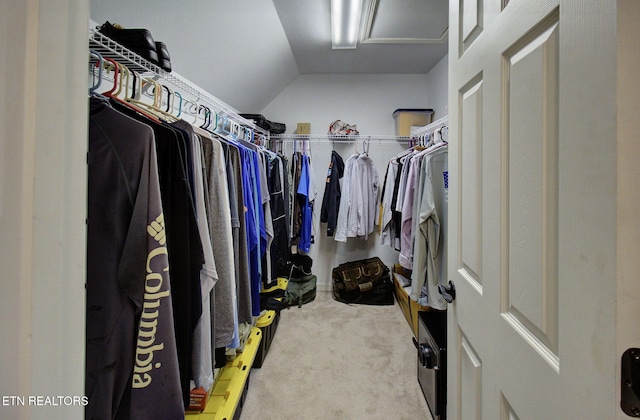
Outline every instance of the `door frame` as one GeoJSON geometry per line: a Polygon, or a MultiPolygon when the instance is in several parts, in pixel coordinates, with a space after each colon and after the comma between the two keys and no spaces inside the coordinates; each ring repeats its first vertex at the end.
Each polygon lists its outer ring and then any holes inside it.
{"type": "Polygon", "coordinates": [[[0,256],[1,278],[0,309],[3,321],[0,326],[3,343],[0,347],[1,385],[2,397],[19,396],[0,408],[0,417],[20,419],[37,418],[66,419],[84,417],[84,407],[80,404],[49,406],[28,405],[28,397],[47,396],[84,397],[85,318],[86,192],[88,40],[89,1],[85,0],[27,0],[20,2],[3,1],[0,7],[1,33],[0,49],[5,57],[11,57],[11,64],[0,68],[0,102],[4,120],[0,127],[0,235],[2,239],[0,256]]]}
{"type": "MultiPolygon", "coordinates": [[[[637,117],[637,113],[640,108],[640,56],[637,52],[637,42],[640,38],[640,2],[629,0],[618,0],[617,37],[617,151],[617,264],[617,313],[616,332],[617,336],[616,363],[616,400],[621,401],[621,357],[628,348],[640,348],[640,258],[640,197],[639,187],[640,183],[640,142],[637,137],[640,132],[640,121],[637,117]]],[[[617,419],[626,419],[630,418],[618,408],[617,419]]]]}

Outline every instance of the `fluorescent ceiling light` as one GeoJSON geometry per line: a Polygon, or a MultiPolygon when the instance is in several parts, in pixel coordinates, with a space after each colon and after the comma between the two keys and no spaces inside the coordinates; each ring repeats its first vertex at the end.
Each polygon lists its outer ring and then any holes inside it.
{"type": "Polygon", "coordinates": [[[331,15],[332,37],[332,49],[354,49],[356,48],[363,2],[363,0],[331,0],[331,15]]]}

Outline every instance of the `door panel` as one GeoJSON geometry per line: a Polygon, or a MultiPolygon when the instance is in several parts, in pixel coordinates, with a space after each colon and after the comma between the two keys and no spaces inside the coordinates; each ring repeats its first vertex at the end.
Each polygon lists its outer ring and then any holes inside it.
{"type": "Polygon", "coordinates": [[[482,197],[481,193],[482,177],[481,147],[482,133],[482,81],[480,77],[476,77],[462,90],[460,110],[463,134],[459,147],[465,151],[461,155],[460,175],[462,190],[462,194],[460,198],[461,208],[459,215],[459,224],[461,228],[461,234],[465,241],[459,241],[461,260],[459,264],[461,275],[482,295],[482,272],[481,268],[482,254],[482,232],[481,228],[482,208],[482,197]]]}
{"type": "Polygon", "coordinates": [[[511,407],[504,395],[502,397],[502,407],[501,420],[519,420],[519,418],[515,413],[511,407]]]}
{"type": "Polygon", "coordinates": [[[459,55],[462,55],[467,48],[475,41],[482,31],[484,10],[483,5],[483,0],[460,0],[460,6],[461,12],[459,16],[460,37],[461,43],[459,47],[459,55]]]}
{"type": "Polygon", "coordinates": [[[462,414],[462,418],[475,419],[481,419],[482,407],[482,363],[474,349],[464,335],[460,332],[460,352],[458,353],[460,368],[460,375],[459,380],[460,386],[460,390],[459,394],[460,398],[459,402],[462,414]]]}
{"type": "Polygon", "coordinates": [[[503,89],[505,136],[502,147],[504,155],[502,180],[505,184],[502,228],[506,243],[506,251],[503,255],[503,315],[509,323],[546,356],[551,354],[557,369],[558,337],[558,273],[557,269],[558,215],[558,34],[558,15],[555,11],[550,17],[516,42],[504,53],[503,89]]]}

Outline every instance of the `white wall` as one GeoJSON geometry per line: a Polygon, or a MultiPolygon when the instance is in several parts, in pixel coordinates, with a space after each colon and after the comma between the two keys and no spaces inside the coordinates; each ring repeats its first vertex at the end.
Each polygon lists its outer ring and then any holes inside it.
{"type": "MultiPolygon", "coordinates": [[[[315,134],[326,134],[329,124],[336,119],[352,124],[357,124],[361,136],[372,136],[369,147],[369,154],[376,166],[382,185],[388,161],[393,156],[406,148],[406,143],[376,140],[374,135],[395,136],[394,110],[401,108],[433,108],[429,92],[428,75],[301,75],[266,107],[261,112],[268,119],[287,124],[287,134],[295,131],[297,122],[311,122],[311,132],[315,134]]],[[[381,245],[379,236],[375,234],[366,240],[351,237],[346,243],[339,243],[326,235],[326,225],[318,223],[327,170],[332,147],[346,160],[355,150],[362,151],[362,141],[342,143],[321,142],[310,140],[314,182],[317,186],[318,194],[314,210],[315,243],[311,247],[310,256],[314,259],[313,272],[318,278],[319,289],[331,289],[331,269],[341,263],[378,255],[389,267],[397,262],[397,252],[388,246],[381,245]]],[[[292,144],[285,151],[288,157],[292,151],[292,144]]],[[[433,83],[443,83],[432,76],[433,83]]]]}
{"type": "Polygon", "coordinates": [[[434,108],[434,114],[433,119],[434,121],[447,115],[448,115],[448,53],[431,69],[427,75],[427,97],[429,98],[430,108],[434,108]]]}
{"type": "Polygon", "coordinates": [[[300,74],[294,57],[272,1],[246,0],[239,2],[223,0],[156,0],[152,2],[144,0],[90,0],[90,18],[100,24],[108,21],[120,24],[127,28],[147,28],[155,41],[164,41],[170,54],[173,70],[242,112],[254,113],[269,103],[278,92],[294,80],[300,74]],[[199,39],[196,35],[201,33],[193,28],[208,27],[211,39],[199,39]]]}
{"type": "Polygon", "coordinates": [[[287,124],[287,133],[295,132],[296,122],[311,122],[311,133],[326,133],[330,123],[338,119],[351,124],[356,124],[361,134],[395,135],[395,124],[392,113],[399,108],[431,108],[430,103],[427,99],[427,75],[345,75],[311,74],[300,76],[288,86],[268,105],[261,111],[268,119],[287,124]]]}

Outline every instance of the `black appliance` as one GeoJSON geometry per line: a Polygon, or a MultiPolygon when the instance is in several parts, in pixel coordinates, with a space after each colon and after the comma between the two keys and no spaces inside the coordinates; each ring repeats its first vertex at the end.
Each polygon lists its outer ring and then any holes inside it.
{"type": "Polygon", "coordinates": [[[418,340],[412,339],[417,349],[417,377],[431,413],[434,420],[446,420],[446,378],[447,374],[446,363],[447,318],[446,311],[431,310],[419,312],[418,340]]]}

